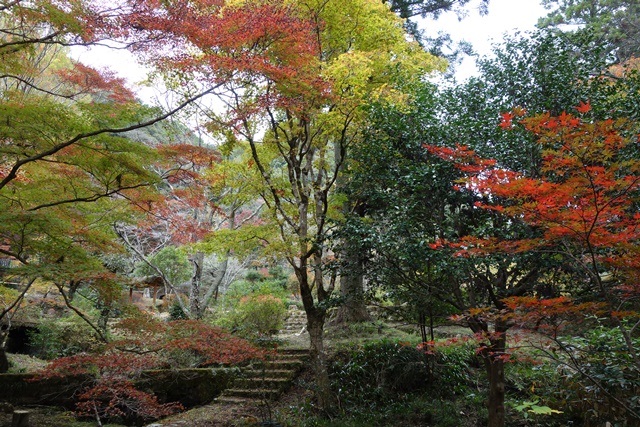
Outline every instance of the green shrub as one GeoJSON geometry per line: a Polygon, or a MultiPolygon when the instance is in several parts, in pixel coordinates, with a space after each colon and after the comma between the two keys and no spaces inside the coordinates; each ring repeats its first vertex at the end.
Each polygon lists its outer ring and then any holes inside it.
{"type": "Polygon", "coordinates": [[[245,296],[240,299],[233,309],[222,316],[215,322],[233,331],[244,337],[254,339],[260,339],[274,334],[282,328],[287,310],[282,300],[273,295],[256,293],[245,296]]]}
{"type": "Polygon", "coordinates": [[[29,342],[35,356],[44,359],[49,360],[61,357],[71,356],[83,352],[88,352],[94,349],[100,345],[94,335],[93,331],[85,322],[78,318],[74,317],[53,320],[55,319],[43,319],[38,324],[35,331],[29,333],[29,342]]]}
{"type": "Polygon", "coordinates": [[[288,297],[288,292],[284,286],[278,281],[273,280],[255,281],[239,280],[232,283],[222,299],[221,304],[227,309],[236,307],[242,298],[252,294],[261,295],[271,295],[285,302],[288,297]]]}
{"type": "MultiPolygon", "coordinates": [[[[579,369],[569,368],[562,369],[563,385],[559,391],[559,398],[566,402],[569,410],[576,414],[580,414],[591,423],[620,422],[631,417],[626,408],[630,409],[636,414],[640,413],[640,371],[633,361],[624,338],[618,328],[602,325],[590,330],[581,337],[572,337],[565,342],[565,348],[570,354],[562,355],[570,365],[574,365],[579,369]]],[[[640,339],[636,338],[632,340],[636,349],[640,348],[640,339]]]]}
{"type": "Polygon", "coordinates": [[[478,357],[476,353],[474,344],[466,343],[439,347],[435,354],[434,368],[433,369],[434,380],[437,384],[436,391],[441,395],[458,395],[466,393],[471,382],[470,375],[470,367],[474,367],[479,366],[478,357]]]}
{"type": "Polygon", "coordinates": [[[248,339],[263,341],[282,328],[287,311],[286,304],[288,293],[280,282],[272,280],[254,281],[240,280],[232,283],[227,291],[215,307],[212,322],[216,325],[227,329],[248,339]]]}
{"type": "Polygon", "coordinates": [[[429,358],[426,354],[412,347],[395,342],[383,341],[369,342],[362,347],[345,350],[339,353],[331,366],[330,374],[338,397],[343,407],[352,409],[364,407],[371,408],[385,405],[397,392],[407,392],[426,388],[430,380],[431,372],[429,358]]]}
{"type": "Polygon", "coordinates": [[[177,301],[173,303],[172,303],[169,309],[169,314],[170,320],[185,320],[189,318],[177,301]]]}
{"type": "Polygon", "coordinates": [[[252,283],[263,280],[265,278],[264,277],[261,273],[256,270],[249,270],[245,275],[245,280],[246,280],[252,283]]]}
{"type": "MultiPolygon", "coordinates": [[[[406,406],[411,406],[408,402],[416,402],[423,393],[427,393],[431,399],[459,395],[470,396],[473,391],[470,387],[471,382],[469,365],[476,363],[473,345],[459,345],[447,347],[434,353],[429,353],[406,344],[387,340],[368,342],[362,346],[342,349],[338,352],[330,367],[330,377],[341,408],[349,419],[374,422],[378,425],[394,425],[393,420],[406,406]],[[389,424],[380,423],[389,417],[389,424]]],[[[432,416],[444,425],[456,425],[458,418],[446,424],[437,405],[420,410],[424,403],[418,403],[413,414],[404,418],[406,422],[428,422],[432,416]]],[[[451,403],[453,414],[457,404],[451,403]]],[[[475,409],[477,402],[473,399],[475,409]]]]}

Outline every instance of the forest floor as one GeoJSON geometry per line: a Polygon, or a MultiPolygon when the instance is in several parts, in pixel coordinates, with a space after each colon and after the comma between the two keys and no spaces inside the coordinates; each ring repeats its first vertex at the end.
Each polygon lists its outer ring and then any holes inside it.
{"type": "MultiPolygon", "coordinates": [[[[285,418],[306,405],[308,407],[313,400],[313,394],[311,390],[312,376],[310,370],[305,368],[294,382],[291,388],[275,402],[257,402],[237,404],[216,403],[200,406],[147,425],[149,427],[242,427],[265,425],[267,421],[285,418]]],[[[415,338],[415,331],[401,324],[372,323],[355,328],[331,328],[326,335],[326,344],[330,351],[344,345],[363,343],[372,340],[388,339],[399,341],[415,338]]],[[[34,427],[93,427],[99,424],[94,420],[76,420],[72,413],[61,408],[35,406],[27,408],[30,412],[30,425],[34,427]]],[[[281,348],[290,348],[309,349],[308,333],[303,332],[279,337],[281,348]]],[[[32,371],[41,367],[37,360],[27,356],[15,361],[15,365],[22,367],[21,371],[32,371]]],[[[457,336],[470,334],[467,329],[453,326],[439,327],[439,336],[457,336]]],[[[0,427],[11,427],[11,414],[0,413],[0,427]]],[[[102,427],[122,427],[122,425],[105,423],[102,427]]]]}
{"type": "MultiPolygon", "coordinates": [[[[276,401],[251,404],[232,405],[215,403],[195,408],[148,425],[147,427],[243,427],[266,425],[273,420],[280,420],[299,410],[313,401],[313,393],[311,387],[313,379],[310,368],[305,368],[294,382],[291,388],[276,401]]],[[[412,326],[406,326],[400,323],[390,323],[373,322],[356,328],[329,328],[326,334],[326,345],[329,352],[344,345],[363,343],[372,340],[388,339],[400,341],[407,340],[411,337],[415,340],[416,332],[412,326]]],[[[309,341],[307,333],[280,336],[281,348],[288,348],[309,349],[309,341]]],[[[469,329],[456,326],[442,326],[438,328],[438,336],[451,336],[470,335],[469,329]]]]}

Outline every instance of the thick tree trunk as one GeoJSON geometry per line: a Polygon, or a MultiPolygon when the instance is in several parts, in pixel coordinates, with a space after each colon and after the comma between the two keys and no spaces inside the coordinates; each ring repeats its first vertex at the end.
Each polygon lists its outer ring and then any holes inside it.
{"type": "MultiPolygon", "coordinates": [[[[300,292],[307,319],[307,329],[310,340],[310,352],[311,364],[314,371],[316,383],[316,396],[318,407],[326,413],[333,413],[333,399],[328,372],[326,356],[324,348],[324,333],[323,329],[326,316],[326,310],[317,306],[314,300],[307,270],[306,260],[302,260],[301,267],[294,268],[300,287],[300,292]]],[[[319,292],[319,300],[323,300],[325,296],[321,282],[323,276],[314,276],[316,292],[319,292]]]]}
{"type": "Polygon", "coordinates": [[[485,361],[489,382],[488,419],[488,427],[504,427],[505,423],[505,409],[504,405],[505,397],[504,366],[504,362],[502,359],[489,356],[485,361]]]}
{"type": "Polygon", "coordinates": [[[324,411],[328,413],[332,412],[333,408],[333,397],[331,392],[330,381],[328,372],[326,356],[324,348],[324,334],[323,330],[324,324],[324,313],[318,312],[311,315],[307,314],[307,326],[310,339],[310,356],[315,375],[317,390],[317,405],[324,411]]]}
{"type": "Polygon", "coordinates": [[[348,255],[347,267],[343,268],[340,274],[340,290],[343,303],[338,309],[336,316],[332,321],[333,324],[340,324],[370,321],[371,317],[366,307],[364,295],[364,281],[362,267],[362,261],[357,254],[348,255]]]}
{"type": "Polygon", "coordinates": [[[25,410],[15,410],[12,415],[12,422],[11,427],[27,427],[31,426],[29,420],[29,416],[30,412],[25,410]]]}
{"type": "MultiPolygon", "coordinates": [[[[333,324],[343,324],[370,321],[371,317],[366,308],[364,297],[364,283],[363,260],[355,239],[347,237],[342,243],[343,249],[337,255],[341,259],[340,278],[340,290],[343,303],[338,309],[336,316],[332,321],[333,324]]],[[[354,214],[361,218],[365,216],[364,205],[354,200],[346,200],[343,204],[342,209],[345,217],[354,214]]],[[[344,165],[344,159],[346,147],[337,143],[334,147],[334,157],[336,165],[340,165],[344,165]]],[[[336,184],[340,189],[346,182],[345,175],[340,173],[336,184]]],[[[343,171],[343,166],[338,171],[343,171]]]]}

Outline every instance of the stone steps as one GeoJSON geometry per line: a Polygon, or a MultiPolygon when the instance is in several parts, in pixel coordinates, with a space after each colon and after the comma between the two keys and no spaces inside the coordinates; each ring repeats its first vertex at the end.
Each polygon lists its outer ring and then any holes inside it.
{"type": "MultiPolygon", "coordinates": [[[[294,376],[295,372],[290,369],[269,369],[268,373],[270,378],[281,378],[290,379],[294,376]]],[[[251,368],[250,367],[243,369],[244,379],[257,377],[262,375],[263,370],[261,369],[251,368]]],[[[237,381],[241,380],[243,378],[239,378],[237,381]]]]}
{"type": "Polygon", "coordinates": [[[288,335],[299,334],[303,332],[306,328],[307,322],[306,315],[303,310],[298,309],[295,305],[291,305],[288,310],[287,315],[285,319],[285,324],[279,334],[288,335]]]}
{"type": "Polygon", "coordinates": [[[270,400],[275,400],[291,386],[293,380],[308,358],[308,350],[298,349],[282,350],[270,356],[265,360],[255,361],[243,369],[240,377],[235,380],[232,387],[226,390],[215,401],[219,403],[233,404],[270,400]]]}
{"type": "MultiPolygon", "coordinates": [[[[250,398],[256,400],[275,400],[280,396],[281,391],[277,389],[253,389],[235,388],[231,388],[233,389],[228,389],[223,393],[224,397],[233,397],[250,398]]],[[[217,400],[220,402],[220,399],[217,400]]]]}
{"type": "Polygon", "coordinates": [[[215,404],[232,405],[238,405],[242,406],[249,405],[259,405],[262,401],[262,399],[258,399],[254,398],[246,397],[231,396],[221,395],[214,402],[215,404]]]}
{"type": "Polygon", "coordinates": [[[275,390],[281,390],[290,383],[292,377],[289,376],[285,377],[267,377],[261,378],[257,377],[249,378],[242,378],[235,380],[234,384],[234,388],[247,389],[256,389],[263,388],[275,390]]]}

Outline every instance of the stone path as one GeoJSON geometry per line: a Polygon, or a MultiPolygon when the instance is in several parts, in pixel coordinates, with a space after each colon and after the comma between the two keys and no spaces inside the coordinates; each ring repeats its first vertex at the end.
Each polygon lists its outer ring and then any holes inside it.
{"type": "Polygon", "coordinates": [[[156,422],[145,427],[226,427],[238,425],[258,425],[263,419],[268,418],[269,402],[277,400],[290,386],[302,368],[308,356],[308,339],[305,328],[306,320],[302,311],[292,306],[289,311],[283,330],[279,333],[278,337],[287,342],[289,346],[295,346],[300,348],[289,348],[277,351],[274,355],[263,361],[255,361],[242,370],[242,374],[235,380],[233,386],[211,403],[156,422]]]}
{"type": "Polygon", "coordinates": [[[308,350],[298,349],[289,349],[279,351],[265,360],[253,362],[249,367],[243,369],[241,376],[235,380],[232,388],[225,390],[217,400],[219,403],[260,402],[267,400],[275,400],[285,391],[289,388],[294,378],[303,366],[304,362],[308,357],[308,350]]]}

